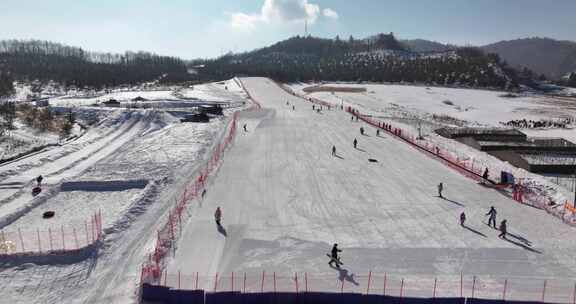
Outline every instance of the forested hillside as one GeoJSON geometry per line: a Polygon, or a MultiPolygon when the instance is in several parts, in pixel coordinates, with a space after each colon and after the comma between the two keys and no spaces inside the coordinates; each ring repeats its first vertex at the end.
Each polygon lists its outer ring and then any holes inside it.
{"type": "Polygon", "coordinates": [[[121,55],[115,54],[106,54],[86,52],[80,48],[72,47],[45,41],[28,41],[6,40],[0,41],[0,94],[10,89],[1,84],[8,81],[1,77],[9,77],[14,80],[21,81],[31,81],[38,80],[44,82],[52,80],[66,86],[99,88],[124,84],[135,84],[159,79],[167,82],[185,80],[188,76],[184,62],[178,58],[161,56],[143,52],[134,53],[130,52],[121,55]]]}
{"type": "Polygon", "coordinates": [[[339,81],[417,82],[444,85],[461,85],[479,87],[512,88],[516,84],[514,73],[503,64],[497,55],[489,55],[477,48],[462,48],[449,52],[430,54],[421,54],[408,50],[391,35],[381,34],[368,39],[358,40],[351,38],[347,40],[335,39],[323,39],[311,37],[294,37],[266,48],[243,54],[230,54],[214,60],[192,62],[194,66],[204,66],[199,71],[199,77],[206,79],[223,79],[238,75],[265,76],[286,82],[316,80],[339,81]]]}

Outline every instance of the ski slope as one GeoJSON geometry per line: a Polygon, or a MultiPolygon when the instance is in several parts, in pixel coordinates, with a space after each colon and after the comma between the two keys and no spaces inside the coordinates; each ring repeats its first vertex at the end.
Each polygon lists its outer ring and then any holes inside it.
{"type": "MultiPolygon", "coordinates": [[[[258,290],[261,271],[279,274],[278,290],[293,290],[293,280],[287,277],[306,272],[311,279],[310,289],[317,291],[339,291],[342,280],[346,281],[346,290],[364,291],[366,287],[366,276],[369,271],[379,275],[374,284],[381,287],[384,272],[388,274],[390,292],[397,295],[401,278],[406,279],[405,295],[429,296],[435,276],[443,285],[439,296],[457,295],[461,271],[467,277],[465,285],[469,286],[472,274],[480,278],[482,290],[476,296],[499,297],[504,279],[509,279],[509,299],[537,298],[544,278],[553,292],[546,299],[566,302],[570,300],[574,280],[576,276],[572,254],[576,248],[576,240],[571,237],[573,229],[540,210],[518,204],[499,193],[459,174],[426,155],[387,135],[375,137],[375,130],[361,123],[350,122],[350,116],[339,110],[313,112],[311,104],[286,93],[270,80],[262,78],[243,78],[246,88],[263,109],[239,115],[239,125],[247,124],[248,132],[239,132],[205,198],[188,211],[193,215],[187,222],[167,271],[171,274],[182,273],[182,288],[193,288],[194,274],[199,273],[201,287],[211,290],[215,287],[215,274],[220,274],[220,290],[230,290],[230,274],[248,273],[250,289],[258,290]],[[507,218],[511,235],[506,240],[498,238],[498,232],[487,226],[484,214],[494,205],[498,211],[498,221],[507,218]],[[334,242],[339,244],[345,266],[341,271],[329,267],[326,255],[334,242]],[[223,209],[223,229],[215,225],[213,214],[218,205],[223,209]],[[444,182],[446,199],[436,198],[436,185],[444,182]],[[458,224],[459,214],[464,211],[468,218],[466,229],[458,224]],[[358,130],[363,125],[369,134],[362,137],[358,130]],[[332,145],[336,146],[338,157],[330,156],[332,145]],[[359,141],[358,150],[351,146],[355,137],[359,141]],[[377,159],[377,163],[369,162],[368,158],[377,159]]],[[[176,286],[173,275],[167,284],[176,286]]],[[[266,291],[271,288],[268,280],[266,291]]]]}

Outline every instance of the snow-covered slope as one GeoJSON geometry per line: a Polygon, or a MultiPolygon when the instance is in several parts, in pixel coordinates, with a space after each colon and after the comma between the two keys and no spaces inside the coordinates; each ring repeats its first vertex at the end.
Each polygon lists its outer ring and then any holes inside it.
{"type": "MultiPolygon", "coordinates": [[[[499,297],[503,280],[509,277],[509,297],[516,299],[530,299],[544,277],[559,290],[554,299],[569,299],[575,264],[569,253],[576,248],[576,242],[567,236],[573,229],[540,210],[518,204],[495,190],[485,187],[389,136],[375,136],[375,131],[362,123],[350,122],[350,116],[339,110],[314,112],[310,103],[286,93],[270,80],[259,78],[245,78],[243,82],[253,97],[264,106],[262,110],[239,116],[239,124],[247,123],[248,132],[240,132],[205,198],[192,209],[173,259],[168,265],[169,285],[176,286],[175,274],[180,271],[182,288],[192,288],[198,271],[201,287],[214,289],[215,273],[219,273],[218,290],[230,290],[232,271],[238,276],[237,287],[242,285],[242,273],[247,272],[249,290],[259,290],[262,271],[279,276],[278,290],[293,290],[293,273],[307,273],[312,291],[339,291],[342,279],[346,281],[346,290],[366,291],[366,275],[372,270],[374,286],[381,286],[384,272],[388,274],[389,293],[398,294],[401,277],[407,281],[404,295],[428,296],[435,276],[443,283],[442,296],[457,295],[460,273],[465,273],[467,287],[473,274],[482,282],[483,296],[499,297]],[[498,232],[486,226],[484,215],[491,205],[498,209],[498,221],[507,218],[511,234],[507,240],[497,238],[498,232]],[[335,242],[343,249],[344,270],[329,268],[326,254],[335,242]],[[213,213],[219,205],[223,211],[223,228],[219,229],[214,222],[213,213]],[[447,200],[436,197],[436,184],[444,182],[447,200]],[[468,216],[466,228],[457,223],[461,211],[468,216]],[[369,133],[363,136],[357,130],[363,125],[369,133]],[[351,146],[355,137],[360,142],[357,150],[351,146]],[[337,150],[336,158],[330,154],[333,144],[337,150]]],[[[265,290],[273,290],[269,276],[265,290]]]]}

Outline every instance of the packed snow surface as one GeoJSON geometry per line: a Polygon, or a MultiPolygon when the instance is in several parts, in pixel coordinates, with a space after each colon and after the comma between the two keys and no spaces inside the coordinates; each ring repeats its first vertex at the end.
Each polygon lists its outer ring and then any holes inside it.
{"type": "MultiPolygon", "coordinates": [[[[576,247],[576,241],[570,237],[574,229],[541,210],[519,204],[493,189],[461,175],[437,161],[383,133],[378,138],[374,130],[361,123],[350,121],[349,115],[339,110],[313,111],[310,103],[286,93],[270,80],[259,78],[241,79],[250,93],[264,108],[239,115],[239,124],[247,124],[248,131],[239,133],[204,200],[194,206],[167,269],[169,285],[176,286],[176,274],[180,272],[184,288],[193,288],[197,271],[201,288],[230,290],[232,272],[237,276],[236,288],[242,285],[242,273],[248,273],[248,289],[259,290],[262,271],[279,275],[278,290],[294,290],[293,273],[307,273],[311,290],[339,292],[343,279],[346,290],[365,291],[368,272],[375,273],[374,286],[382,286],[383,274],[387,273],[390,293],[398,294],[401,277],[406,280],[405,295],[429,296],[436,276],[443,287],[441,296],[457,295],[461,272],[466,276],[466,286],[471,285],[471,276],[476,275],[482,286],[479,296],[498,297],[505,278],[509,279],[509,297],[516,299],[537,298],[543,278],[556,288],[550,297],[560,301],[569,301],[576,273],[571,253],[576,247]],[[485,214],[491,205],[498,210],[498,222],[507,218],[510,235],[505,240],[498,237],[499,232],[487,226],[485,214]],[[326,255],[334,243],[339,243],[344,268],[339,270],[330,267],[326,255]],[[219,228],[214,222],[214,211],[219,205],[223,212],[223,226],[219,228]],[[445,200],[437,197],[436,186],[441,181],[445,186],[445,200]],[[468,219],[464,228],[457,221],[461,212],[465,212],[468,219]],[[363,125],[369,133],[363,136],[357,130],[363,125]],[[355,137],[359,141],[358,150],[351,146],[355,137]],[[337,156],[331,156],[331,147],[336,146],[337,156]],[[215,283],[217,272],[221,281],[215,283]]],[[[268,275],[266,290],[271,290],[272,280],[268,275]]]]}

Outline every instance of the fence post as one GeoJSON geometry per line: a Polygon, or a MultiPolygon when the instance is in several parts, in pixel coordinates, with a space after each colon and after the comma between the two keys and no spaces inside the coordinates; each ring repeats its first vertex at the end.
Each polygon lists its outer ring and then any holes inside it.
{"type": "Polygon", "coordinates": [[[299,292],[298,277],[297,272],[295,272],[295,280],[296,294],[300,293],[299,292]]]}
{"type": "Polygon", "coordinates": [[[502,300],[505,301],[506,297],[507,283],[507,279],[505,279],[503,291],[502,300]]]}
{"type": "Polygon", "coordinates": [[[38,245],[38,252],[41,253],[42,253],[41,241],[39,229],[37,228],[38,245]]]}
{"type": "Polygon", "coordinates": [[[383,296],[387,295],[386,294],[386,287],[387,275],[385,272],[384,276],[383,287],[383,296]]]}
{"type": "Polygon", "coordinates": [[[277,273],[273,272],[273,290],[275,294],[276,292],[276,274],[277,273]]]}
{"type": "Polygon", "coordinates": [[[477,276],[473,276],[472,290],[471,297],[472,298],[474,298],[475,289],[476,277],[477,276]]]}
{"type": "Polygon", "coordinates": [[[574,296],[572,298],[572,303],[575,304],[576,304],[576,283],[574,283],[574,296]]]}
{"type": "Polygon", "coordinates": [[[218,279],[218,271],[215,276],[215,280],[214,291],[215,292],[217,291],[218,279]]]}
{"type": "Polygon", "coordinates": [[[371,279],[372,274],[370,270],[369,272],[368,279],[367,288],[366,295],[368,295],[369,294],[371,279]]]}
{"type": "Polygon", "coordinates": [[[52,237],[51,228],[48,228],[49,239],[50,251],[53,251],[53,246],[52,237]]]}
{"type": "Polygon", "coordinates": [[[463,274],[461,271],[460,282],[460,298],[464,297],[463,296],[463,274]]]}
{"type": "Polygon", "coordinates": [[[78,240],[76,230],[74,226],[73,229],[73,233],[76,246],[76,249],[79,249],[80,248],[78,240]]]}
{"type": "Polygon", "coordinates": [[[246,281],[247,279],[246,272],[244,272],[243,287],[243,293],[246,293],[246,281]]]}
{"type": "Polygon", "coordinates": [[[403,292],[404,284],[404,280],[402,277],[401,281],[400,294],[400,298],[403,298],[403,292]]]}
{"type": "Polygon", "coordinates": [[[164,279],[164,285],[162,286],[168,287],[167,285],[168,269],[166,269],[164,279]]]}
{"type": "Polygon", "coordinates": [[[343,278],[342,277],[341,284],[341,293],[343,293],[345,279],[343,278]]]}
{"type": "Polygon", "coordinates": [[[261,287],[261,291],[263,294],[264,286],[264,280],[265,276],[265,272],[263,269],[262,276],[261,287]]]}
{"type": "Polygon", "coordinates": [[[437,297],[436,296],[437,279],[436,277],[434,281],[433,294],[433,298],[437,297]]]}
{"type": "Polygon", "coordinates": [[[234,272],[232,272],[231,275],[231,291],[234,292],[234,272]]]}
{"type": "Polygon", "coordinates": [[[18,228],[18,232],[21,244],[22,249],[22,253],[26,252],[25,251],[25,247],[23,239],[21,232],[21,230],[22,229],[18,228]]]}
{"type": "Polygon", "coordinates": [[[546,284],[547,286],[547,280],[544,280],[543,290],[542,293],[541,302],[544,302],[545,298],[546,284]]]}
{"type": "Polygon", "coordinates": [[[178,270],[178,284],[177,282],[178,289],[181,289],[181,272],[182,271],[178,270]]]}
{"type": "Polygon", "coordinates": [[[86,220],[84,221],[85,223],[85,228],[86,242],[87,247],[90,243],[88,231],[88,225],[86,220]]]}
{"type": "Polygon", "coordinates": [[[305,272],[305,292],[308,293],[308,283],[307,272],[305,272]]]}
{"type": "Polygon", "coordinates": [[[62,246],[64,251],[66,250],[65,241],[64,232],[64,228],[62,224],[61,228],[62,238],[62,246]]]}

